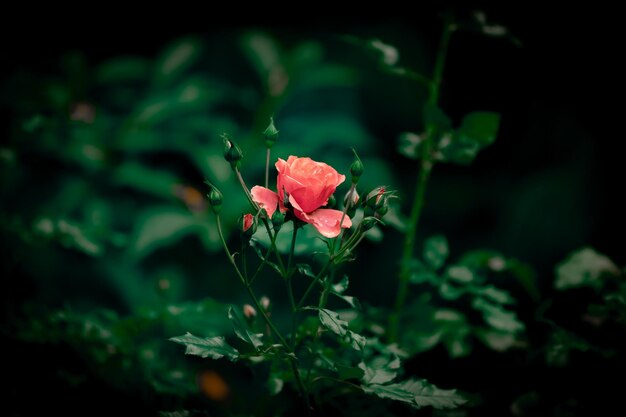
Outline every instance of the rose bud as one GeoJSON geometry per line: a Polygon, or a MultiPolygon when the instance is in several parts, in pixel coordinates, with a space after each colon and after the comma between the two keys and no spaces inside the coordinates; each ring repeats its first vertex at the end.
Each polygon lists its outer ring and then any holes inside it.
{"type": "Polygon", "coordinates": [[[360,226],[363,231],[367,231],[373,228],[378,222],[377,218],[371,217],[366,217],[361,221],[360,226]]]}
{"type": "Polygon", "coordinates": [[[209,202],[211,208],[214,214],[219,214],[223,200],[222,193],[214,186],[208,182],[205,183],[210,186],[210,190],[207,195],[209,202]]]}
{"type": "Polygon", "coordinates": [[[253,215],[248,213],[241,216],[240,219],[240,231],[243,236],[249,238],[256,232],[257,228],[257,224],[256,220],[253,215]]]}
{"type": "Polygon", "coordinates": [[[364,171],[364,167],[362,162],[354,150],[353,151],[355,155],[355,160],[351,165],[350,170],[352,178],[351,180],[353,184],[356,184],[359,180],[364,171]]]}
{"type": "Polygon", "coordinates": [[[224,136],[223,138],[224,144],[224,156],[226,160],[230,163],[232,168],[234,169],[238,167],[243,156],[242,152],[238,145],[231,140],[224,136]]]}
{"type": "Polygon", "coordinates": [[[275,232],[278,232],[284,223],[285,221],[285,216],[280,210],[276,210],[273,214],[271,218],[272,223],[275,232]]]}
{"type": "Polygon", "coordinates": [[[256,317],[257,313],[256,309],[252,306],[248,304],[244,304],[243,309],[243,313],[246,318],[246,319],[250,320],[256,317]]]}
{"type": "Polygon", "coordinates": [[[270,122],[269,124],[263,133],[263,135],[265,139],[265,144],[267,148],[271,148],[276,142],[278,138],[278,134],[279,132],[276,128],[274,124],[273,117],[270,117],[270,122]]]}

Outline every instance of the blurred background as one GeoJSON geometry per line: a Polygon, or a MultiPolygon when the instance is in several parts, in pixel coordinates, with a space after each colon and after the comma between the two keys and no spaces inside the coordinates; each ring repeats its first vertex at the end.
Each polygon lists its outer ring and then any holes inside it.
{"type": "MultiPolygon", "coordinates": [[[[0,222],[2,265],[2,317],[3,371],[10,386],[3,394],[9,415],[32,415],[44,409],[101,415],[116,413],[144,415],[186,407],[233,415],[246,414],[241,400],[257,394],[245,373],[220,369],[225,365],[191,360],[165,339],[188,331],[209,337],[232,331],[224,313],[228,304],[240,305],[247,301],[227,265],[205,199],[205,178],[217,184],[225,196],[223,221],[232,237],[237,217],[247,209],[247,203],[222,155],[221,133],[228,133],[244,149],[243,173],[249,185],[263,182],[265,158],[262,132],[273,114],[280,135],[272,158],[298,155],[324,161],[346,174],[355,148],[365,163],[362,189],[386,184],[400,195],[392,224],[365,245],[346,271],[351,277],[351,292],[375,308],[392,305],[396,288],[378,277],[392,276],[398,268],[404,216],[410,209],[418,163],[398,153],[398,139],[405,132],[420,133],[426,89],[416,79],[399,75],[396,67],[430,75],[441,31],[440,9],[432,7],[412,15],[311,18],[305,22],[232,17],[216,21],[163,26],[149,21],[141,31],[125,22],[111,25],[106,32],[81,19],[63,28],[38,22],[12,29],[4,41],[0,104],[4,123],[0,156],[0,222]],[[228,396],[207,381],[216,379],[227,381],[228,396]]],[[[455,34],[450,45],[440,103],[456,124],[471,110],[495,111],[502,115],[499,137],[468,166],[438,165],[433,172],[417,242],[437,232],[449,238],[452,260],[471,249],[489,248],[533,267],[535,289],[527,292],[514,280],[499,283],[518,297],[518,316],[528,324],[530,343],[543,344],[549,331],[532,325],[537,308],[554,296],[554,266],[581,246],[591,246],[620,265],[626,264],[624,245],[614,243],[625,232],[623,206],[616,198],[624,190],[615,133],[605,133],[609,111],[602,95],[614,87],[606,71],[611,27],[592,13],[502,8],[484,8],[488,21],[506,28],[506,36],[487,36],[476,28],[455,34]]],[[[511,405],[523,395],[546,416],[599,406],[591,401],[567,405],[574,388],[571,374],[594,378],[601,368],[594,357],[555,371],[544,365],[527,366],[529,352],[493,354],[477,348],[470,357],[452,359],[442,346],[415,357],[409,372],[486,396],[481,413],[515,413],[511,405]],[[494,362],[503,365],[496,371],[480,370],[494,362]]],[[[552,318],[584,334],[589,330],[577,320],[593,294],[583,290],[552,304],[552,318]]],[[[273,276],[258,284],[281,312],[284,296],[273,276]]],[[[473,8],[455,10],[459,18],[472,22],[473,8]]],[[[599,383],[590,396],[611,393],[611,386],[599,383]]]]}

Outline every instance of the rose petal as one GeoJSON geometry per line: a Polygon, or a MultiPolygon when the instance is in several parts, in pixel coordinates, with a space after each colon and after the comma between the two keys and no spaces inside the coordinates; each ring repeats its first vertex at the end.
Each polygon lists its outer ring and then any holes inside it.
{"type": "Polygon", "coordinates": [[[279,199],[278,194],[264,187],[260,186],[255,186],[250,190],[252,197],[253,201],[257,203],[260,208],[264,208],[266,211],[268,216],[271,218],[277,207],[279,199]]]}
{"type": "Polygon", "coordinates": [[[297,209],[293,211],[297,218],[313,225],[317,229],[319,233],[326,237],[331,238],[337,237],[341,230],[339,224],[343,217],[342,228],[350,228],[352,225],[351,219],[341,211],[330,209],[318,209],[310,213],[305,213],[297,209]]]}

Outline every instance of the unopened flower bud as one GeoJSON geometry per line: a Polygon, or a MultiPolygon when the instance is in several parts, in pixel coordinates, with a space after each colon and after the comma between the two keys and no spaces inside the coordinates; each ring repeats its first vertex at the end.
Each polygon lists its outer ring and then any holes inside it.
{"type": "Polygon", "coordinates": [[[248,318],[249,320],[257,316],[257,312],[255,308],[252,306],[248,304],[245,304],[243,307],[243,313],[247,320],[248,318]]]}
{"type": "Polygon", "coordinates": [[[284,223],[285,221],[285,216],[280,210],[276,210],[273,214],[271,220],[275,232],[278,232],[284,223]]]}
{"type": "Polygon", "coordinates": [[[244,237],[250,237],[256,232],[257,228],[257,224],[256,220],[253,215],[248,213],[241,216],[239,221],[239,225],[240,231],[244,237]]]}
{"type": "Polygon", "coordinates": [[[268,311],[270,306],[270,299],[266,296],[262,296],[260,300],[259,299],[260,304],[265,311],[268,311]]]}
{"type": "Polygon", "coordinates": [[[356,207],[358,202],[360,198],[356,189],[351,188],[346,194],[344,198],[344,206],[348,206],[348,204],[352,207],[356,207]]]}
{"type": "Polygon", "coordinates": [[[224,136],[223,138],[224,144],[224,156],[226,160],[230,163],[233,169],[239,166],[239,162],[243,157],[242,152],[238,145],[231,140],[224,136]]]}
{"type": "Polygon", "coordinates": [[[360,159],[357,158],[352,164],[350,168],[350,170],[352,177],[352,183],[355,184],[359,181],[360,177],[363,173],[364,172],[364,168],[363,164],[360,159]]]}
{"type": "Polygon", "coordinates": [[[211,209],[215,214],[219,214],[223,200],[222,194],[216,187],[209,183],[206,183],[210,186],[210,190],[207,195],[211,209]]]}
{"type": "Polygon", "coordinates": [[[385,187],[377,187],[368,194],[365,200],[365,204],[375,210],[379,209],[383,204],[383,198],[385,195],[386,191],[385,187]]]}
{"type": "Polygon", "coordinates": [[[381,199],[379,206],[376,208],[375,212],[375,216],[377,219],[381,219],[388,212],[389,208],[387,198],[386,196],[381,199]]]}
{"type": "Polygon", "coordinates": [[[270,117],[270,122],[269,124],[263,133],[263,135],[265,139],[265,144],[267,148],[271,148],[276,142],[278,138],[278,134],[279,132],[276,128],[274,124],[273,117],[270,117]]]}
{"type": "Polygon", "coordinates": [[[371,217],[366,217],[361,221],[360,226],[363,231],[367,231],[373,228],[378,222],[377,218],[371,217]]]}

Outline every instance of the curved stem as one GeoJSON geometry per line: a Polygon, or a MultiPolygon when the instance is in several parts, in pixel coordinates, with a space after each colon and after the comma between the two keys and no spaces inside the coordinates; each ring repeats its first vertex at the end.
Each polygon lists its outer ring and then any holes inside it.
{"type": "MultiPolygon", "coordinates": [[[[219,215],[217,215],[216,218],[218,233],[225,252],[238,277],[244,286],[250,297],[256,309],[274,334],[275,334],[279,341],[289,353],[293,354],[293,353],[285,339],[278,330],[261,305],[251,287],[247,282],[243,274],[242,274],[233,258],[224,238],[219,215]]],[[[290,357],[290,361],[293,373],[304,400],[307,411],[310,415],[310,404],[308,396],[308,392],[302,380],[297,364],[297,359],[290,357]]]]}
{"type": "MultiPolygon", "coordinates": [[[[388,341],[393,342],[397,341],[399,326],[399,319],[408,295],[410,275],[408,269],[408,264],[414,253],[416,232],[420,216],[424,205],[426,188],[434,162],[432,158],[433,148],[433,134],[436,127],[430,123],[426,127],[426,134],[418,179],[416,183],[416,188],[408,226],[406,232],[400,269],[399,284],[394,307],[394,312],[390,315],[388,341]]],[[[428,101],[430,105],[436,106],[439,99],[445,63],[450,39],[454,29],[449,17],[446,17],[434,68],[433,81],[430,89],[428,101]]]]}
{"type": "Polygon", "coordinates": [[[259,211],[260,210],[259,206],[255,203],[253,199],[249,189],[246,184],[239,169],[240,168],[234,167],[234,171],[241,186],[244,191],[249,202],[253,208],[255,212],[259,211]]]}

